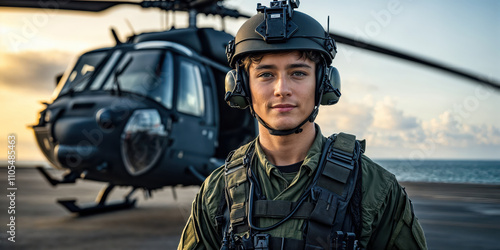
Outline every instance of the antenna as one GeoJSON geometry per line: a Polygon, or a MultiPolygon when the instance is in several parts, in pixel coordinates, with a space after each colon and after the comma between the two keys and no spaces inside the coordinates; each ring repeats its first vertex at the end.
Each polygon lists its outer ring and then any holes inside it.
{"type": "Polygon", "coordinates": [[[226,27],[225,24],[225,20],[223,16],[220,16],[221,20],[221,27],[222,31],[226,32],[225,31],[226,27]]]}
{"type": "Polygon", "coordinates": [[[116,43],[116,45],[118,45],[122,43],[119,38],[114,28],[112,26],[111,28],[111,32],[114,39],[116,43]]]}
{"type": "Polygon", "coordinates": [[[176,23],[176,11],[174,10],[172,10],[172,18],[171,29],[175,29],[176,23]]]}
{"type": "Polygon", "coordinates": [[[125,21],[127,25],[132,32],[132,36],[133,34],[135,37],[136,34],[134,30],[132,25],[128,19],[126,17],[125,21]]]}
{"type": "Polygon", "coordinates": [[[330,33],[329,28],[330,21],[330,17],[328,14],[327,21],[327,29],[328,35],[330,33]]]}

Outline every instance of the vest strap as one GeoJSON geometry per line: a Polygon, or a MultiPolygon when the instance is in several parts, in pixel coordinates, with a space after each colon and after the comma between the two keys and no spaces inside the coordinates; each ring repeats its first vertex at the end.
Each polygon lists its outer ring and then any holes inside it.
{"type": "Polygon", "coordinates": [[[351,230],[352,225],[344,225],[344,219],[347,213],[347,208],[355,186],[358,171],[354,171],[360,153],[355,151],[361,149],[358,142],[358,146],[354,135],[340,133],[333,138],[327,140],[333,140],[332,146],[328,150],[326,154],[326,158],[322,166],[323,169],[316,186],[313,187],[313,200],[316,204],[310,216],[306,237],[306,242],[305,249],[332,249],[333,240],[332,236],[334,231],[351,230]]]}
{"type": "MultiPolygon", "coordinates": [[[[274,218],[281,219],[285,217],[297,206],[298,202],[294,202],[279,200],[258,200],[254,201],[254,205],[253,212],[254,212],[253,217],[259,217],[274,218]]],[[[314,204],[310,202],[303,202],[297,211],[291,218],[294,219],[307,219],[310,215],[314,208],[314,204]]]]}
{"type": "Polygon", "coordinates": [[[230,153],[225,162],[225,181],[226,185],[225,190],[226,202],[229,209],[229,231],[239,234],[250,230],[247,221],[247,209],[249,185],[248,181],[247,172],[250,162],[249,156],[253,154],[254,150],[254,142],[249,144],[243,155],[239,155],[234,156],[235,151],[230,153]]]}

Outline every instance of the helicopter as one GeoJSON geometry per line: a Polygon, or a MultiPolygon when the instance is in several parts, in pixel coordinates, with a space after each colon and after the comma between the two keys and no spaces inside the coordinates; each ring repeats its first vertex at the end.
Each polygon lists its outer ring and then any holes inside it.
{"type": "MultiPolygon", "coordinates": [[[[229,69],[225,53],[226,46],[233,36],[227,33],[210,28],[197,28],[196,23],[197,14],[216,15],[233,18],[248,18],[249,16],[223,6],[221,1],[207,0],[118,2],[108,1],[64,1],[54,6],[53,1],[0,1],[0,7],[43,8],[56,8],[64,10],[99,12],[117,5],[134,5],[146,8],[189,12],[189,27],[164,31],[135,34],[122,43],[113,30],[116,46],[92,50],[81,55],[73,67],[62,75],[55,90],[56,98],[39,113],[38,123],[33,128],[39,148],[52,165],[67,172],[62,179],[53,178],[43,167],[37,169],[53,185],[74,183],[79,179],[109,183],[99,194],[95,205],[84,207],[77,205],[75,200],[58,200],[60,204],[70,211],[79,214],[88,214],[133,207],[136,201],[131,198],[135,191],[142,189],[147,193],[167,186],[186,185],[198,185],[216,168],[222,165],[229,151],[257,136],[257,124],[249,112],[229,108],[224,101],[224,78],[229,69]],[[131,190],[122,202],[110,204],[106,201],[110,193],[117,186],[130,186],[131,190]]],[[[403,53],[355,40],[348,37],[330,33],[337,43],[341,43],[397,57],[441,69],[484,84],[499,87],[487,80],[403,53]]],[[[299,1],[272,1],[283,4],[299,4],[299,1]]]]}
{"type": "MultiPolygon", "coordinates": [[[[59,200],[58,202],[71,212],[87,214],[131,207],[136,203],[129,197],[140,187],[150,194],[152,190],[167,186],[200,184],[211,171],[222,165],[228,152],[243,142],[248,141],[256,135],[256,124],[249,113],[232,109],[224,103],[224,77],[228,70],[225,48],[232,35],[209,28],[199,29],[194,26],[197,12],[239,17],[238,11],[221,8],[216,1],[146,1],[141,6],[180,11],[189,11],[191,27],[163,32],[144,33],[130,37],[127,42],[116,41],[116,46],[89,51],[80,56],[72,69],[63,74],[55,91],[57,98],[40,112],[38,122],[33,128],[38,145],[49,162],[58,169],[68,170],[61,180],[54,179],[44,168],[37,168],[52,185],[74,183],[78,178],[110,183],[101,191],[96,205],[83,208],[77,205],[75,200],[59,200]],[[131,186],[132,190],[121,203],[106,204],[107,197],[115,186],[131,186]]],[[[100,11],[120,2],[69,1],[59,7],[87,11],[100,11]]],[[[30,1],[13,1],[16,7],[30,1]]],[[[44,5],[34,0],[36,6],[44,5]]],[[[3,1],[2,6],[9,5],[3,1]]]]}

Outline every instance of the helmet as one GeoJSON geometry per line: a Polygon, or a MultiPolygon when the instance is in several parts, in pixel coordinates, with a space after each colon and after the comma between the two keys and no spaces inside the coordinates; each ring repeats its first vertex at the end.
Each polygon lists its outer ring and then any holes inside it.
{"type": "MultiPolygon", "coordinates": [[[[226,74],[225,87],[226,91],[225,100],[231,107],[244,109],[251,105],[248,74],[240,65],[241,60],[250,54],[298,50],[303,51],[318,51],[322,59],[316,68],[316,86],[315,107],[309,118],[298,126],[302,126],[307,121],[313,122],[318,112],[319,104],[330,105],[338,102],[340,95],[340,78],[336,68],[329,66],[336,55],[336,47],[335,42],[317,21],[309,15],[293,10],[299,4],[291,2],[296,6],[290,6],[283,1],[273,1],[270,7],[264,7],[258,4],[257,9],[260,13],[256,14],[244,23],[238,31],[234,40],[231,40],[226,48],[226,54],[230,65],[233,69],[226,74]]],[[[265,123],[256,115],[257,119],[268,128],[265,123]]],[[[291,134],[287,131],[278,135],[291,134]]],[[[296,127],[295,132],[300,131],[296,127]]]]}
{"type": "MultiPolygon", "coordinates": [[[[310,16],[301,12],[295,11],[291,20],[288,20],[288,27],[286,31],[287,34],[283,34],[282,39],[278,39],[271,36],[270,32],[266,31],[266,20],[264,13],[258,13],[244,23],[238,31],[233,43],[229,44],[226,52],[230,66],[234,68],[237,61],[241,59],[246,55],[252,53],[271,52],[293,50],[310,50],[320,52],[326,60],[327,65],[330,65],[336,54],[336,49],[334,41],[324,30],[320,23],[310,16]],[[285,36],[289,34],[288,38],[285,36]]],[[[277,33],[284,33],[281,30],[277,33]]]]}

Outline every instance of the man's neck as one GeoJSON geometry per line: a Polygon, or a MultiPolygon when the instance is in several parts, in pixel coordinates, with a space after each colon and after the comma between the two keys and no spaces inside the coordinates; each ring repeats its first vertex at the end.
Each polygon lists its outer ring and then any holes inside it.
{"type": "Polygon", "coordinates": [[[270,134],[268,130],[259,124],[259,143],[264,152],[271,163],[276,166],[281,166],[290,165],[304,160],[309,149],[315,140],[316,134],[315,124],[307,122],[302,128],[304,130],[300,133],[283,136],[275,136],[270,134]]]}

